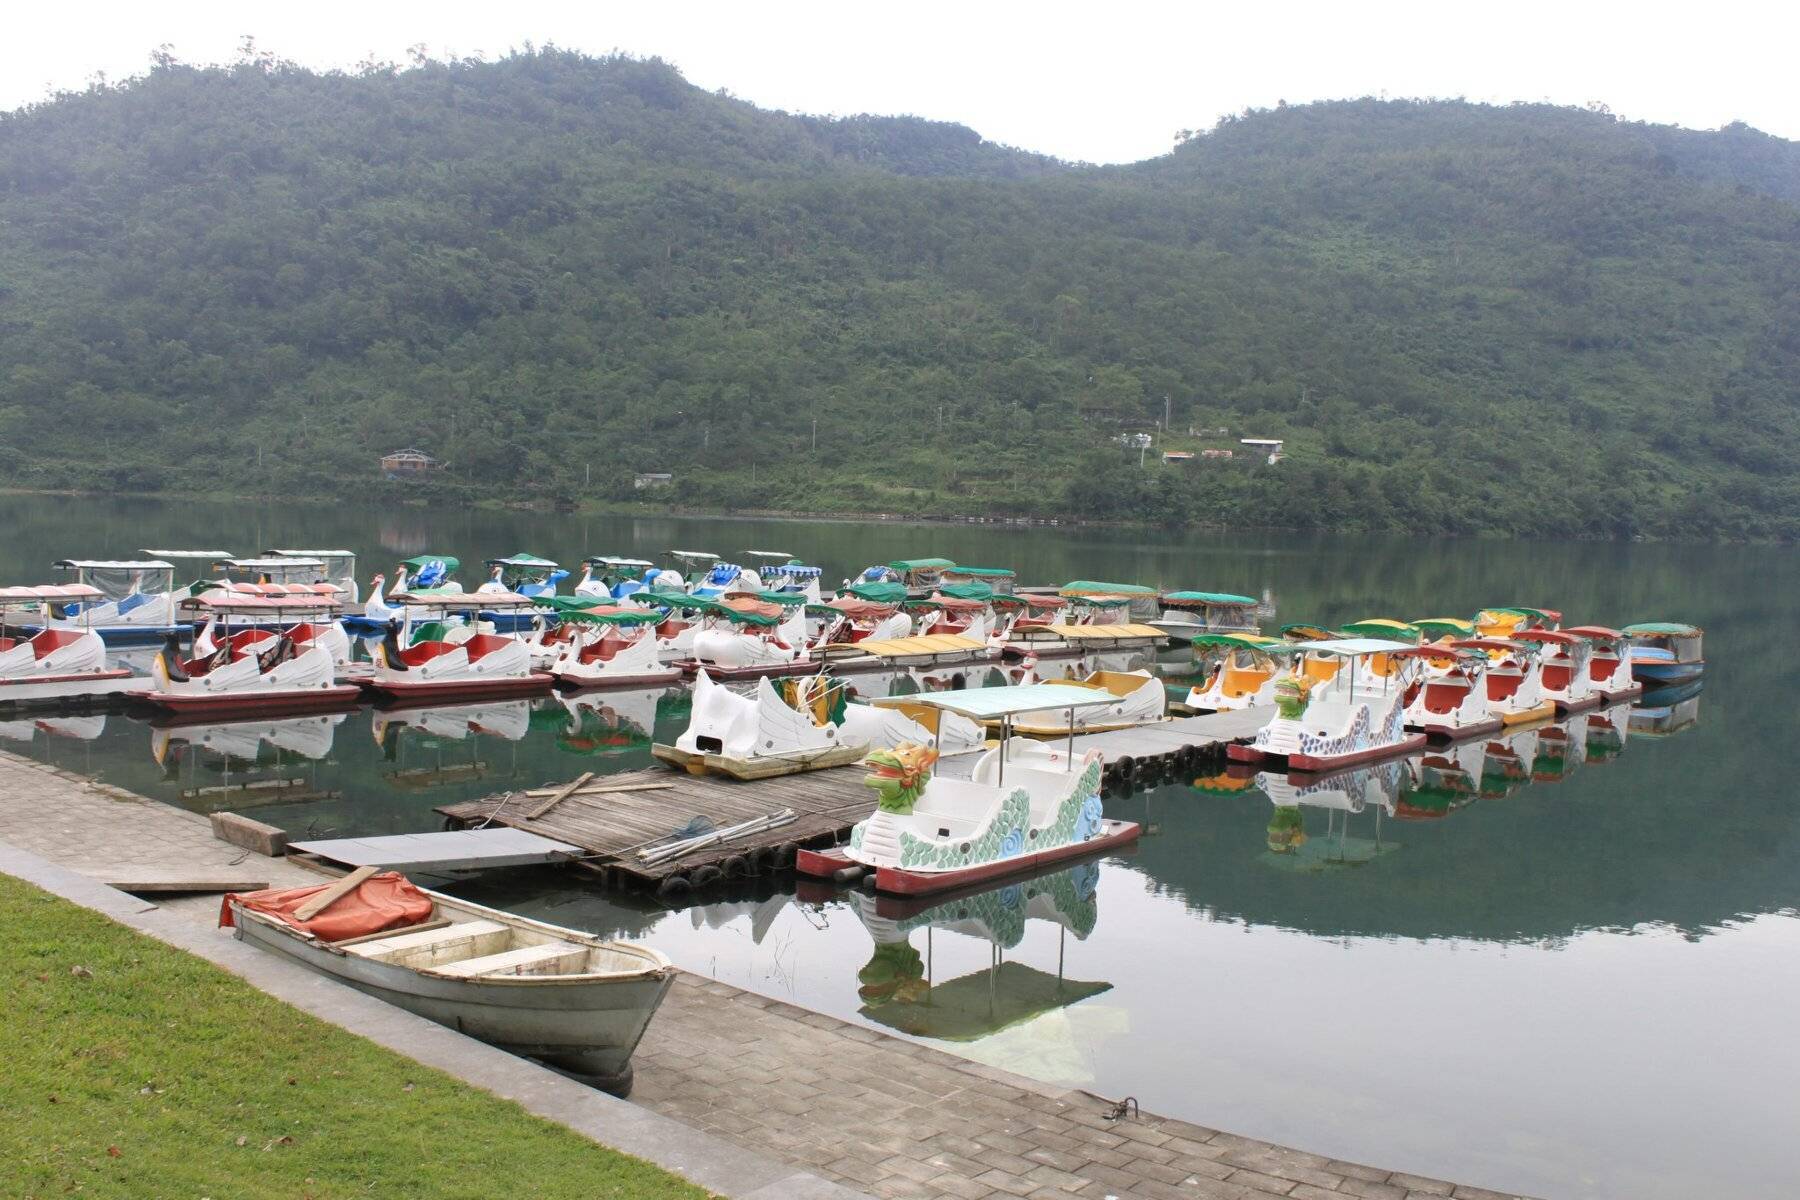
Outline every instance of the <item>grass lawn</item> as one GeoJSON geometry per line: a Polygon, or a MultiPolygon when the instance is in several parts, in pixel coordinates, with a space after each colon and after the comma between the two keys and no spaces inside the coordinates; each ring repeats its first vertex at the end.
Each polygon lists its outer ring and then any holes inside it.
{"type": "Polygon", "coordinates": [[[608,1150],[502,1100],[297,1011],[208,963],[0,874],[0,1029],[7,1031],[0,1066],[0,1194],[6,1197],[253,1198],[420,1197],[515,1198],[564,1197],[702,1198],[708,1193],[642,1161],[608,1150]]]}

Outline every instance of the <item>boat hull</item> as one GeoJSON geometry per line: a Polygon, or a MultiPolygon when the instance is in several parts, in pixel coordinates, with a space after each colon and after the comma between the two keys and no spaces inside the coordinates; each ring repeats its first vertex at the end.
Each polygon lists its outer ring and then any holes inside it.
{"type": "Polygon", "coordinates": [[[592,691],[621,688],[644,688],[673,682],[682,678],[680,670],[673,667],[631,674],[609,675],[592,675],[568,672],[556,672],[554,677],[557,684],[567,691],[592,691]]]}
{"type": "Polygon", "coordinates": [[[360,699],[360,689],[352,685],[339,685],[325,688],[267,689],[206,695],[174,693],[154,690],[129,690],[124,693],[128,698],[154,706],[165,711],[190,715],[295,713],[353,707],[360,699]]]}
{"type": "Polygon", "coordinates": [[[630,1088],[630,1057],[673,980],[673,972],[633,979],[581,981],[537,986],[441,978],[375,960],[335,954],[245,915],[236,920],[236,936],[401,1008],[516,1054],[537,1058],[594,1080],[597,1085],[622,1095],[630,1088]]]}
{"type": "Polygon", "coordinates": [[[1505,727],[1501,717],[1493,716],[1482,720],[1464,724],[1435,723],[1409,724],[1408,728],[1423,732],[1429,740],[1436,742],[1453,742],[1493,733],[1505,727]]]}
{"type": "Polygon", "coordinates": [[[439,703],[454,699],[476,699],[546,693],[552,689],[555,678],[547,673],[533,672],[522,676],[498,676],[482,678],[454,678],[420,682],[411,682],[370,676],[356,679],[360,687],[398,705],[439,703]]]}
{"type": "Polygon", "coordinates": [[[1705,661],[1659,663],[1634,660],[1631,665],[1631,677],[1642,685],[1652,687],[1666,687],[1693,681],[1704,675],[1705,661]]]}
{"type": "MultiPolygon", "coordinates": [[[[1094,855],[1135,842],[1141,831],[1137,823],[1106,820],[1094,837],[1036,853],[1025,854],[963,868],[940,871],[928,871],[879,866],[870,870],[876,892],[902,896],[927,895],[1039,870],[1048,865],[1083,856],[1094,855]]],[[[820,850],[800,850],[796,857],[796,871],[803,876],[830,879],[836,871],[855,865],[841,846],[820,850]]]]}
{"type": "Polygon", "coordinates": [[[117,695],[144,681],[129,670],[118,669],[96,672],[79,672],[66,675],[0,680],[0,709],[24,709],[45,705],[56,705],[70,700],[117,695]]]}
{"type": "Polygon", "coordinates": [[[1249,744],[1231,744],[1227,746],[1227,755],[1231,760],[1241,762],[1286,762],[1290,770],[1315,772],[1330,771],[1416,750],[1426,746],[1428,739],[1424,733],[1417,733],[1392,742],[1337,755],[1321,755],[1302,753],[1273,753],[1249,744]]]}

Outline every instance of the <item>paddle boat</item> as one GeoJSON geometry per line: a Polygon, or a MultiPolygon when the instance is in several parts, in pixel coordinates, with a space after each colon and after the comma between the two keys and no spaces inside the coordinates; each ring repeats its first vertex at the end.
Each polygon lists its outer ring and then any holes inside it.
{"type": "Polygon", "coordinates": [[[1596,765],[1603,765],[1622,753],[1629,736],[1630,718],[1633,708],[1630,703],[1617,703],[1585,716],[1586,762],[1596,765]]]}
{"type": "Polygon", "coordinates": [[[359,693],[356,686],[339,683],[331,647],[319,636],[342,608],[335,587],[324,585],[269,585],[266,592],[257,585],[220,586],[180,601],[180,612],[196,618],[198,630],[210,632],[199,653],[182,654],[178,635],[172,633],[152,664],[151,688],[127,691],[127,696],[172,713],[199,716],[316,710],[354,706],[359,693]],[[243,625],[233,633],[229,624],[214,623],[217,618],[238,619],[243,625]]]}
{"type": "MultiPolygon", "coordinates": [[[[342,608],[316,612],[313,619],[294,625],[291,615],[278,608],[268,616],[234,612],[227,607],[207,611],[193,626],[193,657],[203,658],[214,653],[229,639],[257,629],[267,636],[284,631],[299,643],[317,643],[327,650],[339,675],[350,664],[352,657],[349,637],[336,615],[342,608]]],[[[333,583],[250,583],[222,580],[194,584],[193,594],[201,596],[290,598],[303,606],[320,597],[336,599],[341,607],[341,593],[333,583]]]]}
{"type": "Polygon", "coordinates": [[[1279,660],[1290,659],[1301,651],[1293,644],[1252,634],[1196,633],[1190,638],[1196,657],[1203,655],[1212,660],[1212,669],[1204,684],[1190,688],[1184,705],[1191,710],[1205,713],[1231,711],[1275,704],[1274,687],[1281,670],[1279,660]]]}
{"type": "Polygon", "coordinates": [[[1695,626],[1671,622],[1652,622],[1626,626],[1621,632],[1629,639],[1629,660],[1632,677],[1648,687],[1665,687],[1697,680],[1704,674],[1703,631],[1695,626]]]}
{"type": "Polygon", "coordinates": [[[1493,732],[1505,727],[1501,716],[1491,711],[1485,678],[1491,662],[1484,650],[1445,643],[1433,643],[1397,653],[1397,657],[1413,658],[1424,667],[1405,709],[1405,727],[1422,732],[1432,739],[1457,740],[1493,732]]]}
{"type": "MultiPolygon", "coordinates": [[[[1110,703],[1083,707],[1068,713],[1050,712],[1022,718],[1007,718],[1015,732],[1034,738],[1057,738],[1077,732],[1099,732],[1137,727],[1164,721],[1167,716],[1167,691],[1160,678],[1147,671],[1124,671],[1096,670],[1079,679],[1058,679],[1058,685],[1088,690],[1098,696],[1110,699],[1110,703]]],[[[1040,682],[1033,670],[1022,677],[1021,683],[1028,686],[1040,682]]],[[[997,718],[988,722],[991,728],[998,728],[1001,721],[997,718]]]]}
{"type": "MultiPolygon", "coordinates": [[[[376,649],[372,672],[358,679],[365,687],[389,699],[412,703],[517,695],[549,690],[554,681],[550,674],[531,670],[530,651],[524,639],[505,634],[477,632],[456,641],[447,636],[432,636],[408,642],[409,620],[391,620],[382,642],[376,649]]],[[[538,603],[534,598],[513,593],[464,594],[459,592],[415,591],[389,597],[411,614],[421,613],[440,618],[457,614],[470,615],[475,609],[501,611],[530,609],[538,603]]],[[[442,620],[432,622],[442,628],[442,620]]]]}
{"type": "Polygon", "coordinates": [[[1016,573],[1010,569],[1002,568],[968,566],[959,564],[942,570],[940,575],[941,583],[947,585],[970,583],[979,583],[987,586],[995,596],[1009,596],[1014,594],[1016,589],[1016,573]]]}
{"type": "MultiPolygon", "coordinates": [[[[912,559],[894,560],[886,565],[886,573],[882,579],[899,583],[915,596],[922,596],[942,587],[944,571],[955,569],[955,563],[945,558],[918,558],[912,559]]],[[[864,573],[864,580],[869,581],[869,574],[878,568],[871,568],[864,573]]]]}
{"type": "Polygon", "coordinates": [[[994,631],[994,613],[986,585],[954,585],[970,590],[970,594],[952,595],[941,589],[922,599],[909,600],[905,607],[914,614],[919,636],[961,636],[986,643],[994,631]],[[976,590],[987,595],[975,594],[976,590]]]}
{"type": "Polygon", "coordinates": [[[630,1058],[675,976],[668,958],[648,947],[612,941],[419,888],[395,872],[373,874],[362,868],[341,880],[291,889],[228,894],[219,920],[241,939],[385,1001],[522,1056],[544,1060],[614,1094],[624,1096],[632,1085],[630,1058]]]}
{"type": "Polygon", "coordinates": [[[69,628],[53,614],[62,606],[88,611],[105,599],[99,588],[79,583],[66,585],[0,587],[0,708],[11,710],[116,694],[133,686],[134,676],[128,669],[107,667],[107,647],[100,634],[91,628],[69,628]]]}
{"type": "Polygon", "coordinates": [[[745,550],[740,556],[752,564],[759,590],[773,592],[789,591],[804,593],[809,603],[819,603],[823,599],[820,587],[822,569],[802,563],[799,559],[784,552],[761,550],[745,550]]]}
{"type": "MultiPolygon", "coordinates": [[[[1403,787],[1409,780],[1407,762],[1403,757],[1325,772],[1293,772],[1259,771],[1252,776],[1255,784],[1277,808],[1313,807],[1356,815],[1372,808],[1392,816],[1403,787]]],[[[1232,770],[1245,771],[1240,765],[1232,770]]]]}
{"type": "Polygon", "coordinates": [[[1563,631],[1581,638],[1589,643],[1588,672],[1592,688],[1601,695],[1603,704],[1632,698],[1642,692],[1643,684],[1633,681],[1627,661],[1629,650],[1628,636],[1622,631],[1602,626],[1591,625],[1571,627],[1563,631]]]}
{"type": "Polygon", "coordinates": [[[1399,655],[1411,645],[1372,637],[1314,641],[1304,645],[1301,669],[1278,680],[1275,689],[1276,715],[1247,743],[1227,746],[1228,756],[1236,761],[1284,760],[1293,770],[1330,770],[1416,749],[1427,742],[1424,733],[1408,734],[1405,728],[1405,703],[1409,685],[1418,672],[1416,661],[1399,655]],[[1308,662],[1330,667],[1329,671],[1307,670],[1308,662]]]}
{"type": "Polygon", "coordinates": [[[868,640],[879,641],[913,636],[913,621],[895,604],[883,604],[850,595],[836,597],[821,605],[809,605],[809,614],[821,617],[820,629],[810,639],[815,652],[828,645],[845,646],[868,640]]]}
{"type": "Polygon", "coordinates": [[[998,625],[990,641],[998,644],[1003,652],[1013,648],[1013,644],[1056,623],[1058,618],[1068,607],[1069,602],[1063,597],[1048,593],[1013,593],[1002,595],[997,593],[992,601],[998,625]]]}
{"type": "Polygon", "coordinates": [[[1407,815],[1445,815],[1472,802],[1480,796],[1482,775],[1486,760],[1486,747],[1483,739],[1468,739],[1450,745],[1431,747],[1415,758],[1406,760],[1412,777],[1411,787],[1404,789],[1398,803],[1408,810],[1407,815]]]}
{"type": "Polygon", "coordinates": [[[1188,641],[1197,636],[1207,634],[1259,634],[1258,601],[1254,598],[1235,594],[1194,591],[1177,591],[1162,594],[1161,611],[1156,619],[1148,622],[1178,641],[1188,641]]]}
{"type": "Polygon", "coordinates": [[[1531,767],[1531,776],[1534,783],[1557,782],[1566,779],[1585,763],[1587,741],[1584,729],[1572,721],[1553,723],[1540,728],[1531,767]]]}
{"type": "Polygon", "coordinates": [[[1523,606],[1484,608],[1477,615],[1474,622],[1477,636],[1484,638],[1506,638],[1518,631],[1528,629],[1557,629],[1561,621],[1561,612],[1523,606]]]}
{"type": "Polygon", "coordinates": [[[844,682],[827,675],[810,675],[780,680],[758,679],[750,696],[713,681],[703,669],[695,678],[690,722],[673,746],[657,745],[653,754],[689,771],[712,770],[745,778],[840,765],[857,760],[870,751],[913,742],[943,755],[963,754],[983,747],[982,729],[968,718],[930,708],[909,697],[891,697],[868,702],[853,701],[844,682]]]}
{"type": "Polygon", "coordinates": [[[1095,620],[1142,621],[1154,618],[1160,610],[1160,595],[1157,589],[1143,585],[1084,580],[1070,581],[1057,590],[1057,594],[1071,601],[1072,608],[1094,610],[1095,620]]]}
{"type": "Polygon", "coordinates": [[[555,562],[522,552],[508,557],[488,559],[484,563],[490,570],[490,578],[475,590],[482,593],[498,592],[523,595],[541,599],[557,595],[557,584],[570,574],[555,562]]]}
{"type": "Polygon", "coordinates": [[[143,560],[100,560],[66,559],[55,562],[55,568],[73,573],[75,585],[96,589],[97,598],[57,605],[47,627],[80,632],[93,631],[109,644],[161,640],[177,630],[175,567],[170,561],[155,558],[143,560]]]}
{"type": "MultiPolygon", "coordinates": [[[[583,560],[582,573],[572,590],[577,597],[622,599],[651,587],[653,578],[662,574],[650,560],[617,556],[591,556],[583,560]]],[[[685,592],[685,580],[669,580],[669,586],[685,592]]]]}
{"type": "Polygon", "coordinates": [[[697,597],[718,598],[733,594],[761,592],[761,580],[755,573],[738,564],[719,559],[711,563],[703,575],[689,590],[697,597]]]}
{"type": "Polygon", "coordinates": [[[1535,758],[1539,732],[1544,722],[1538,724],[1508,729],[1482,743],[1483,754],[1479,798],[1486,800],[1504,799],[1531,782],[1531,766],[1535,758]]]}
{"type": "Polygon", "coordinates": [[[1091,751],[1076,762],[1070,752],[1012,735],[1012,721],[1021,717],[1062,711],[1073,728],[1074,713],[1108,704],[1110,697],[1060,683],[983,688],[913,697],[913,701],[982,722],[1001,722],[1000,745],[980,753],[967,780],[934,773],[937,754],[925,746],[907,745],[872,752],[866,760],[872,771],[864,781],[877,792],[876,812],[853,828],[848,845],[827,850],[801,850],[795,867],[802,875],[848,882],[869,873],[878,892],[918,895],[960,887],[1124,845],[1139,836],[1137,824],[1105,819],[1100,795],[1102,758],[1091,751]]]}
{"type": "Polygon", "coordinates": [[[613,607],[562,610],[559,629],[572,631],[548,669],[559,683],[575,688],[638,687],[673,682],[681,677],[681,669],[664,662],[658,628],[664,617],[653,609],[613,607]]]}
{"type": "Polygon", "coordinates": [[[806,638],[806,614],[804,601],[797,594],[776,599],[759,596],[729,596],[713,601],[703,611],[710,619],[692,638],[692,662],[699,668],[717,673],[760,673],[791,669],[804,670],[810,654],[806,638]]]}
{"type": "Polygon", "coordinates": [[[713,565],[722,561],[719,555],[708,552],[685,550],[672,550],[666,553],[673,564],[666,573],[680,575],[682,589],[695,591],[708,576],[713,565]]]}
{"type": "Polygon", "coordinates": [[[1454,650],[1474,650],[1484,652],[1489,660],[1484,674],[1488,707],[1491,714],[1499,717],[1504,726],[1533,722],[1554,716],[1556,704],[1543,690],[1540,653],[1537,644],[1518,641],[1490,638],[1477,638],[1442,644],[1454,650]]]}
{"type": "Polygon", "coordinates": [[[1534,645],[1540,648],[1540,675],[1542,694],[1554,704],[1558,713],[1563,714],[1596,706],[1605,699],[1605,694],[1596,686],[1588,667],[1593,644],[1583,637],[1561,630],[1527,629],[1515,631],[1508,640],[1534,645]]]}

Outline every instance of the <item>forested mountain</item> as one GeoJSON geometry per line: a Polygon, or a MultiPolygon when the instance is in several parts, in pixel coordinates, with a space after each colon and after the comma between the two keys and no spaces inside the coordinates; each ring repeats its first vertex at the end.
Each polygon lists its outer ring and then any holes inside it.
{"type": "Polygon", "coordinates": [[[971,129],[908,118],[817,119],[770,112],[690,86],[666,63],[542,50],[501,59],[322,75],[255,56],[228,70],[161,62],[144,77],[0,116],[0,485],[332,495],[398,492],[564,500],[629,496],[633,471],[673,471],[673,501],[724,507],[1053,515],[1172,522],[1596,536],[1793,536],[1800,531],[1800,147],[1737,125],[1713,134],[1646,126],[1579,109],[1362,100],[1245,113],[1132,167],[1081,167],[985,142],[971,129]],[[1287,438],[1287,460],[1160,463],[1159,451],[1234,447],[1243,436],[1287,438]],[[450,463],[428,485],[382,483],[375,456],[415,445],[450,463]],[[1144,463],[1119,435],[1157,434],[1144,463]]]}

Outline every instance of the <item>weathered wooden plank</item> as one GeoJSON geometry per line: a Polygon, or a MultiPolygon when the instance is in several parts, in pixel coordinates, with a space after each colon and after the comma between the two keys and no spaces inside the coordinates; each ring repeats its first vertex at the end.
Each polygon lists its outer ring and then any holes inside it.
{"type": "Polygon", "coordinates": [[[107,885],[119,890],[136,894],[160,894],[250,892],[265,889],[270,886],[269,880],[238,876],[211,876],[200,876],[149,878],[135,876],[104,880],[107,885]]]}
{"type": "Polygon", "coordinates": [[[594,778],[594,772],[589,771],[582,774],[556,791],[552,795],[530,810],[525,815],[525,820],[536,820],[550,811],[589,781],[594,778]]]}
{"type": "Polygon", "coordinates": [[[370,866],[360,866],[307,900],[293,912],[294,921],[302,923],[311,919],[377,873],[377,868],[370,866]]]}

